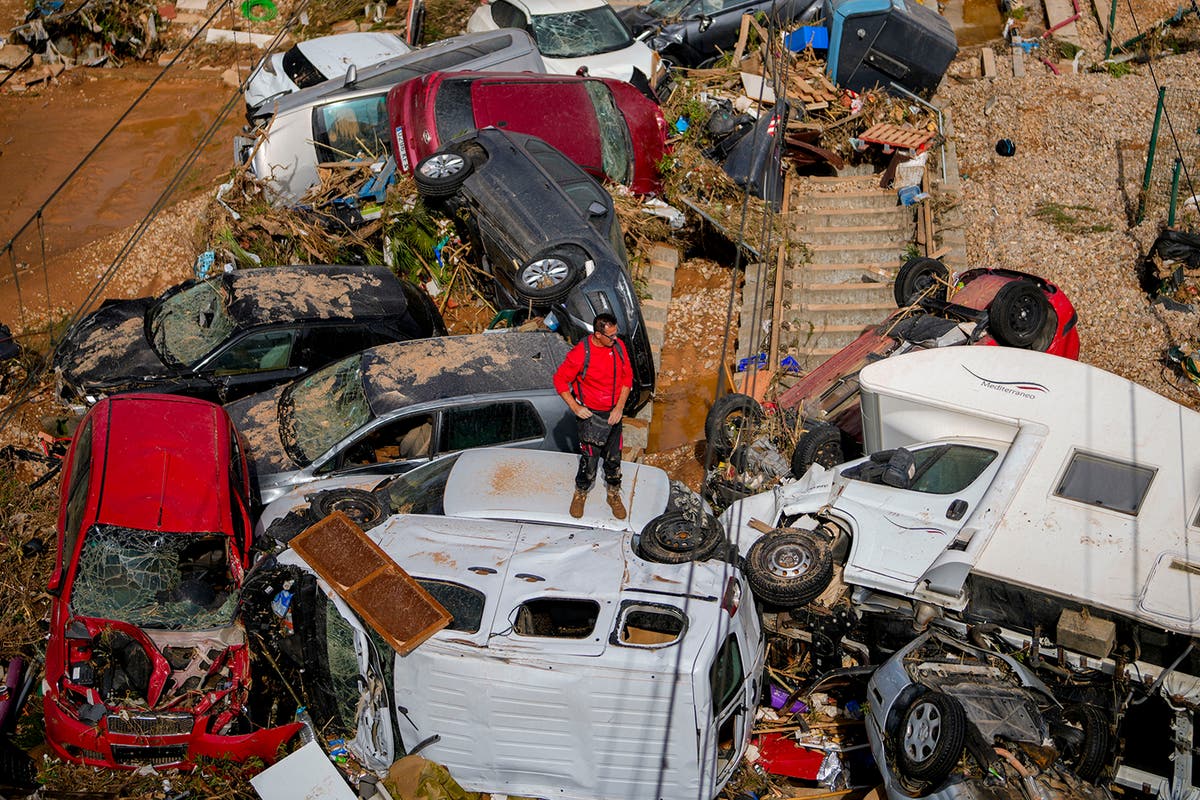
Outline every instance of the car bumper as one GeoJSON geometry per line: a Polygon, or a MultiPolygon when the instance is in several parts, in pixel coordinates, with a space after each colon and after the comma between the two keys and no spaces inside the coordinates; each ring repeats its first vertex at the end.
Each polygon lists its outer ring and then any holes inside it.
{"type": "Polygon", "coordinates": [[[118,716],[129,731],[119,733],[109,730],[107,718],[94,725],[75,719],[60,706],[52,695],[47,694],[44,700],[46,739],[51,749],[65,760],[108,769],[136,769],[143,766],[166,767],[186,766],[201,758],[217,758],[241,762],[256,757],[268,763],[274,761],[280,747],[298,732],[302,725],[295,723],[242,735],[223,735],[206,732],[205,728],[211,717],[178,713],[126,713],[118,716]]]}

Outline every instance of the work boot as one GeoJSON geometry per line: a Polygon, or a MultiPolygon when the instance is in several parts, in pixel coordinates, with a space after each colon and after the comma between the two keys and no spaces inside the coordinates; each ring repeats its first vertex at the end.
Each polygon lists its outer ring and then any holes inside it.
{"type": "Polygon", "coordinates": [[[619,520],[624,520],[627,515],[626,509],[621,498],[620,487],[610,485],[607,489],[607,500],[615,518],[619,520]]]}
{"type": "Polygon", "coordinates": [[[576,489],[572,498],[569,510],[570,515],[574,518],[581,518],[584,511],[587,494],[587,490],[576,489]]]}

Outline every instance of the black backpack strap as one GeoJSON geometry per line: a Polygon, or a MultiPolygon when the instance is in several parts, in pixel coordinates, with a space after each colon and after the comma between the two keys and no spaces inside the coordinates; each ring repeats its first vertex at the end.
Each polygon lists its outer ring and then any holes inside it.
{"type": "Polygon", "coordinates": [[[583,364],[575,379],[571,383],[572,392],[578,402],[583,403],[582,382],[590,363],[590,336],[583,339],[584,349],[584,359],[583,364]]]}

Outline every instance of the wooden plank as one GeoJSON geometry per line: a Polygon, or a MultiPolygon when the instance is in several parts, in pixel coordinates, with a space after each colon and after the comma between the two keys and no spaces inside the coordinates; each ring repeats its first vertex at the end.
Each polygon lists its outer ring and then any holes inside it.
{"type": "Polygon", "coordinates": [[[984,78],[994,79],[998,76],[995,56],[995,52],[989,47],[984,47],[982,51],[982,69],[984,78]]]}
{"type": "MultiPolygon", "coordinates": [[[[773,299],[768,362],[768,367],[773,370],[778,363],[778,358],[780,331],[782,325],[784,274],[786,267],[786,262],[788,239],[784,237],[777,250],[776,272],[773,299]]],[[[791,194],[793,188],[792,179],[792,171],[786,172],[781,212],[784,217],[788,214],[791,194]]]]}
{"type": "Polygon", "coordinates": [[[749,26],[753,16],[750,14],[743,14],[741,21],[740,33],[735,47],[732,59],[732,64],[736,65],[740,63],[744,55],[748,40],[749,26]]]}
{"type": "Polygon", "coordinates": [[[1111,12],[1111,3],[1106,4],[1099,0],[1092,0],[1092,3],[1095,15],[1099,22],[1100,32],[1107,37],[1108,31],[1109,19],[1111,12]]]}
{"type": "MultiPolygon", "coordinates": [[[[924,235],[926,256],[930,257],[936,245],[936,238],[932,205],[928,200],[920,204],[920,208],[924,213],[923,222],[925,231],[924,235]]],[[[923,172],[922,179],[922,192],[929,194],[931,186],[930,181],[929,170],[927,169],[923,172]]]]}
{"type": "Polygon", "coordinates": [[[1077,0],[1045,0],[1045,7],[1049,28],[1054,30],[1053,37],[1079,46],[1080,41],[1076,25],[1072,18],[1077,18],[1079,13],[1076,4],[1077,0]]]}

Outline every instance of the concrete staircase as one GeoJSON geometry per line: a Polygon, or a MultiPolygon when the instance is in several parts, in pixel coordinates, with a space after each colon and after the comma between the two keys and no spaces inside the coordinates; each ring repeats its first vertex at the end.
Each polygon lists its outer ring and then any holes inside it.
{"type": "MultiPolygon", "coordinates": [[[[679,263],[679,252],[668,245],[658,244],[651,249],[646,287],[650,296],[640,300],[641,309],[652,351],[656,372],[661,368],[661,353],[665,338],[666,323],[675,280],[675,271],[679,263]]],[[[636,448],[644,449],[647,445],[654,404],[652,400],[644,406],[635,417],[625,417],[623,443],[626,451],[636,448]]]]}
{"type": "MultiPolygon", "coordinates": [[[[794,180],[787,221],[792,245],[785,269],[780,354],[791,354],[804,369],[811,369],[852,341],[865,327],[882,322],[895,308],[891,283],[913,233],[914,209],[898,205],[896,192],[878,189],[878,175],[859,174],[834,177],[807,177],[794,180]]],[[[770,318],[775,270],[748,268],[738,352],[748,352],[746,343],[765,341],[761,320],[770,318]]]]}

